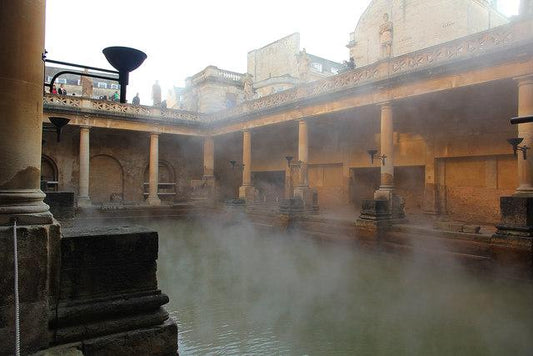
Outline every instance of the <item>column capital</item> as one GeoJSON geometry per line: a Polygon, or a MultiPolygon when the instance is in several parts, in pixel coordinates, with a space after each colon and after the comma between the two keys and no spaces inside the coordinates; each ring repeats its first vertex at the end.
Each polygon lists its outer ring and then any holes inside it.
{"type": "Polygon", "coordinates": [[[247,133],[251,132],[251,129],[250,128],[244,128],[241,130],[243,133],[247,133]]]}
{"type": "Polygon", "coordinates": [[[528,75],[521,76],[517,77],[512,78],[517,82],[518,86],[525,85],[533,85],[533,74],[530,74],[528,75]]]}
{"type": "Polygon", "coordinates": [[[380,108],[381,109],[388,108],[392,109],[392,108],[394,105],[392,101],[383,101],[385,102],[381,102],[377,104],[380,108]]]}
{"type": "Polygon", "coordinates": [[[152,136],[158,136],[161,134],[158,132],[153,131],[149,133],[151,137],[152,136]]]}
{"type": "Polygon", "coordinates": [[[80,128],[80,130],[90,130],[91,128],[91,126],[85,125],[81,125],[80,128]]]}

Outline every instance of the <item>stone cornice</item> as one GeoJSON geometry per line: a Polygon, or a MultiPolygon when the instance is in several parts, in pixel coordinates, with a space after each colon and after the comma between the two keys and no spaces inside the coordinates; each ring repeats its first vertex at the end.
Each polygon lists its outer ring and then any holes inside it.
{"type": "Polygon", "coordinates": [[[231,109],[211,114],[213,118],[209,121],[221,124],[225,121],[232,121],[243,115],[253,115],[259,112],[314,98],[318,98],[353,89],[366,84],[392,79],[398,76],[413,73],[456,63],[462,61],[482,57],[486,55],[529,44],[533,47],[533,20],[509,23],[489,30],[431,47],[352,70],[327,78],[244,103],[231,109]]]}
{"type": "Polygon", "coordinates": [[[46,94],[43,99],[43,105],[45,112],[65,112],[82,114],[92,116],[116,117],[124,120],[143,121],[171,124],[199,125],[207,120],[205,115],[189,111],[170,109],[163,109],[154,107],[126,104],[111,101],[92,99],[81,97],[46,94]]]}
{"type": "MultiPolygon", "coordinates": [[[[202,114],[188,111],[140,106],[100,100],[95,100],[78,97],[53,95],[45,94],[44,109],[48,112],[66,112],[136,121],[192,126],[204,129],[223,126],[238,122],[242,122],[290,108],[303,107],[311,103],[326,102],[362,91],[375,90],[385,90],[394,85],[398,85],[447,72],[460,72],[515,58],[523,52],[533,52],[533,20],[514,22],[486,31],[445,43],[355,69],[330,77],[257,99],[245,102],[233,108],[210,114],[202,114]]],[[[219,70],[214,66],[210,71],[219,70]]]]}

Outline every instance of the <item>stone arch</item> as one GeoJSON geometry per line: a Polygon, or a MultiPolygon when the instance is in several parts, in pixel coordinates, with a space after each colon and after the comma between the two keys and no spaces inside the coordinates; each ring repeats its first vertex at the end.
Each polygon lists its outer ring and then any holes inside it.
{"type": "Polygon", "coordinates": [[[52,158],[48,156],[43,154],[41,158],[41,189],[46,190],[58,190],[58,183],[57,185],[59,174],[57,165],[52,158]]]}
{"type": "MultiPolygon", "coordinates": [[[[173,166],[168,162],[164,160],[159,160],[158,164],[159,168],[159,182],[162,183],[174,183],[175,181],[175,172],[173,166]]],[[[149,166],[148,164],[145,168],[144,175],[144,183],[149,182],[149,166]]]]}
{"type": "MultiPolygon", "coordinates": [[[[159,172],[159,187],[158,185],[159,198],[163,200],[173,200],[176,195],[176,178],[175,171],[172,165],[168,162],[163,160],[159,160],[158,168],[159,172]]],[[[144,193],[145,197],[148,196],[149,188],[149,164],[145,167],[144,176],[144,193]]]]}
{"type": "Polygon", "coordinates": [[[90,198],[93,203],[103,203],[113,201],[120,201],[123,199],[124,187],[124,171],[122,166],[117,159],[109,155],[102,154],[91,157],[90,161],[89,194],[90,198]]]}

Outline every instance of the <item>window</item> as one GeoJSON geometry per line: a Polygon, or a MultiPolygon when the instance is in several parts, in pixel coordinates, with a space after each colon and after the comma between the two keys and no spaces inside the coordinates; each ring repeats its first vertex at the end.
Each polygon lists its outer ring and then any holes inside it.
{"type": "Polygon", "coordinates": [[[311,64],[311,68],[316,71],[322,72],[322,65],[323,64],[314,62],[312,63],[311,64]]]}
{"type": "Polygon", "coordinates": [[[113,89],[117,89],[117,90],[119,89],[119,85],[115,83],[111,83],[113,84],[110,84],[110,88],[113,89]]]}
{"type": "Polygon", "coordinates": [[[67,79],[65,78],[57,78],[56,81],[57,83],[62,84],[67,84],[67,79]]]}
{"type": "Polygon", "coordinates": [[[98,89],[99,88],[107,89],[107,83],[103,82],[98,82],[97,85],[98,89]]]}
{"type": "Polygon", "coordinates": [[[77,85],[80,86],[81,84],[81,79],[78,79],[77,81],[77,85]]]}
{"type": "Polygon", "coordinates": [[[333,67],[330,69],[331,73],[336,74],[338,74],[339,70],[338,68],[333,67]]]}
{"type": "Polygon", "coordinates": [[[47,76],[47,82],[50,83],[52,79],[52,76],[47,76]]]}

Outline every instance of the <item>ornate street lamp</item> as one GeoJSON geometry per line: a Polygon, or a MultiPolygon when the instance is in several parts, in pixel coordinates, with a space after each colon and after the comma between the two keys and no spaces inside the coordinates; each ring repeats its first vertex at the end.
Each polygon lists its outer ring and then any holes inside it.
{"type": "Polygon", "coordinates": [[[385,159],[388,157],[385,155],[381,155],[375,156],[378,154],[378,150],[376,149],[370,149],[366,151],[369,154],[371,162],[371,164],[374,164],[374,160],[375,158],[379,159],[382,163],[383,167],[385,164],[385,159]]]}
{"type": "Polygon", "coordinates": [[[145,53],[139,50],[127,47],[113,46],[115,47],[108,47],[103,50],[104,55],[108,61],[117,71],[82,65],[59,61],[46,59],[46,51],[42,55],[44,63],[46,62],[79,68],[88,69],[111,74],[118,75],[118,77],[86,73],[80,71],[68,70],[61,71],[55,74],[49,83],[44,85],[52,89],[55,81],[60,75],[67,74],[72,74],[89,77],[117,81],[120,85],[120,103],[126,103],[126,88],[129,82],[129,73],[139,67],[147,57],[145,53]]]}

